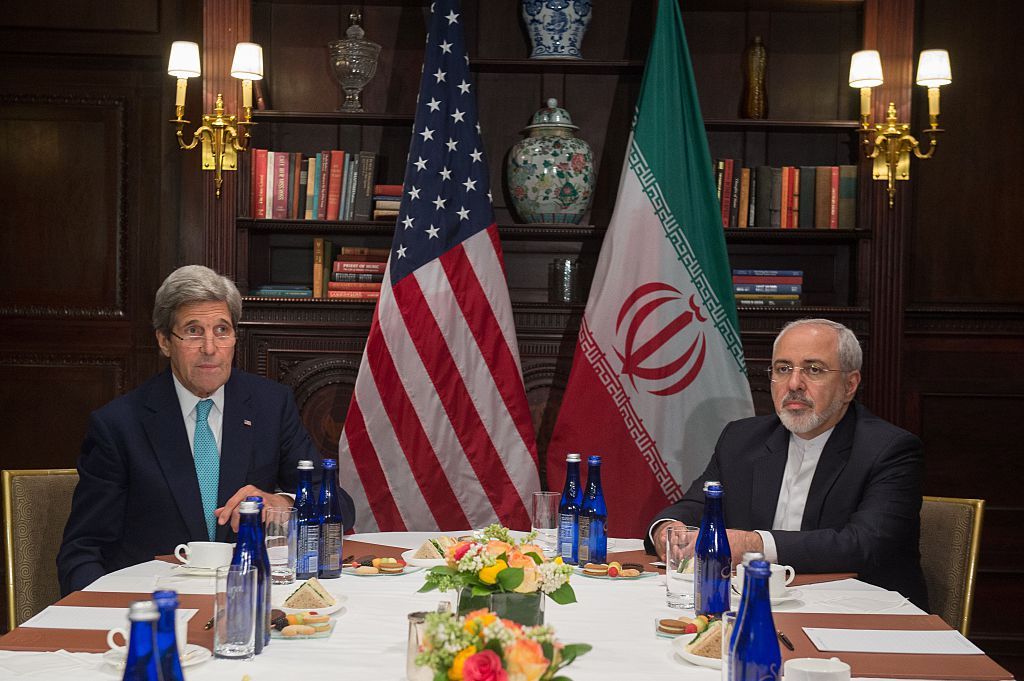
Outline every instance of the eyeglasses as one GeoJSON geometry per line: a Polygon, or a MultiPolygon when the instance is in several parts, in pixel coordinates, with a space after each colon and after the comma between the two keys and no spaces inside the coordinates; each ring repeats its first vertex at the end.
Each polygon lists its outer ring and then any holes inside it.
{"type": "Polygon", "coordinates": [[[783,382],[788,381],[797,370],[802,373],[803,378],[809,382],[820,382],[826,379],[831,373],[845,373],[847,370],[835,369],[830,369],[815,363],[811,363],[804,367],[795,366],[788,364],[777,364],[765,370],[769,375],[771,382],[783,382]]]}
{"type": "MultiPolygon", "coordinates": [[[[212,342],[216,347],[230,347],[236,344],[236,338],[233,327],[218,327],[213,330],[212,342]]],[[[207,337],[205,334],[188,334],[185,336],[181,336],[170,330],[170,334],[181,341],[182,347],[193,349],[199,348],[203,346],[207,337]]]]}

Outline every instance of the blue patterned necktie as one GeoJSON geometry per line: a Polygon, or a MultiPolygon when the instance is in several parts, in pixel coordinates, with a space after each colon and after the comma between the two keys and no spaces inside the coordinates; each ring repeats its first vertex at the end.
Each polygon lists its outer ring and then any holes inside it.
{"type": "Polygon", "coordinates": [[[196,423],[193,446],[196,471],[200,489],[204,516],[210,541],[215,540],[216,522],[214,511],[217,506],[217,498],[219,478],[219,456],[216,442],[208,422],[208,417],[213,404],[213,400],[205,399],[197,403],[196,410],[196,423]]]}

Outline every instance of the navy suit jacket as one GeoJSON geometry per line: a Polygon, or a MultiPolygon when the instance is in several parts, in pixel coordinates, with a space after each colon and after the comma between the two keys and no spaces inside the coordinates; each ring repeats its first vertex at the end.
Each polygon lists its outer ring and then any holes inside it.
{"type": "MultiPolygon", "coordinates": [[[[83,588],[104,574],[172,552],[178,543],[208,540],[195,465],[171,373],[170,369],[92,413],[78,463],[79,479],[57,561],[62,594],[83,588]]],[[[286,386],[234,368],[225,388],[218,496],[218,507],[248,483],[268,492],[279,490],[295,493],[298,481],[297,462],[305,458],[318,463],[321,458],[300,420],[293,394],[286,386]]],[[[351,498],[342,489],[341,496],[345,528],[353,526],[355,512],[351,498]]],[[[234,541],[229,524],[217,527],[216,541],[234,541]]]]}
{"type": "MultiPolygon", "coordinates": [[[[797,573],[856,572],[862,580],[903,594],[920,607],[927,610],[927,593],[920,565],[919,547],[922,462],[922,442],[915,436],[871,414],[855,401],[834,429],[823,450],[812,479],[799,532],[772,530],[780,563],[793,566],[797,573]]],[[[708,466],[680,501],[661,512],[655,519],[676,519],[692,525],[699,525],[703,510],[703,482],[714,479],[723,483],[726,527],[745,530],[771,530],[788,455],[790,433],[775,415],[743,419],[726,425],[708,466]]]]}

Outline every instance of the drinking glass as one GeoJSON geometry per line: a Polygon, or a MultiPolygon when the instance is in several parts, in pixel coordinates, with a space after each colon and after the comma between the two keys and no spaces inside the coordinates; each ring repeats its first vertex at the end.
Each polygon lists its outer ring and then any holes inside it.
{"type": "Polygon", "coordinates": [[[694,579],[692,562],[699,528],[688,526],[672,526],[665,531],[666,549],[665,553],[667,605],[674,608],[690,609],[694,607],[693,589],[694,579]]]}
{"type": "Polygon", "coordinates": [[[269,558],[272,584],[292,584],[296,578],[297,518],[297,510],[293,507],[286,508],[265,508],[265,530],[266,546],[269,558]]]}
{"type": "Polygon", "coordinates": [[[721,677],[722,681],[730,681],[730,669],[732,653],[731,642],[733,631],[736,624],[737,611],[730,611],[722,614],[722,620],[721,659],[722,663],[721,670],[721,677]]]}
{"type": "Polygon", "coordinates": [[[541,549],[550,554],[554,553],[557,546],[558,524],[558,508],[561,494],[557,492],[542,491],[533,493],[531,515],[531,530],[537,533],[536,543],[541,549]]]}
{"type": "Polygon", "coordinates": [[[257,572],[256,567],[226,566],[217,569],[214,608],[214,655],[221,658],[246,659],[253,657],[255,650],[257,572]]]}

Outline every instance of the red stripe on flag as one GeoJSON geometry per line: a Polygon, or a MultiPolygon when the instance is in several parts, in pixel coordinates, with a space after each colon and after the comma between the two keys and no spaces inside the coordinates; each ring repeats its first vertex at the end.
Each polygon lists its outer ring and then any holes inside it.
{"type": "Polygon", "coordinates": [[[524,386],[519,376],[520,370],[502,332],[498,321],[463,246],[445,252],[440,259],[449,280],[457,302],[484,357],[489,359],[488,364],[499,393],[534,461],[537,457],[533,436],[533,426],[526,399],[524,386]]]}
{"type": "Polygon", "coordinates": [[[496,254],[500,265],[503,278],[505,274],[505,267],[503,259],[503,253],[499,234],[495,223],[492,223],[486,230],[496,254]]]}
{"type": "MultiPolygon", "coordinates": [[[[371,373],[382,401],[382,406],[390,421],[395,434],[409,463],[411,471],[440,529],[468,528],[470,524],[460,505],[426,434],[411,400],[405,389],[379,326],[376,322],[372,328],[367,343],[366,355],[371,373]]],[[[418,285],[413,277],[405,277],[394,290],[396,301],[400,289],[414,289],[419,293],[418,285]]],[[[388,310],[382,314],[395,314],[388,310]]]]}
{"type": "Polygon", "coordinates": [[[344,424],[344,429],[349,445],[352,461],[356,470],[379,529],[383,531],[406,531],[406,526],[396,505],[376,451],[368,435],[363,415],[357,399],[353,399],[344,424]]]}
{"type": "MultiPolygon", "coordinates": [[[[437,323],[413,275],[400,281],[394,290],[396,303],[425,368],[431,380],[456,436],[500,521],[507,525],[528,523],[528,514],[486,429],[437,323]]],[[[461,244],[451,250],[463,250],[461,244]]]]}

